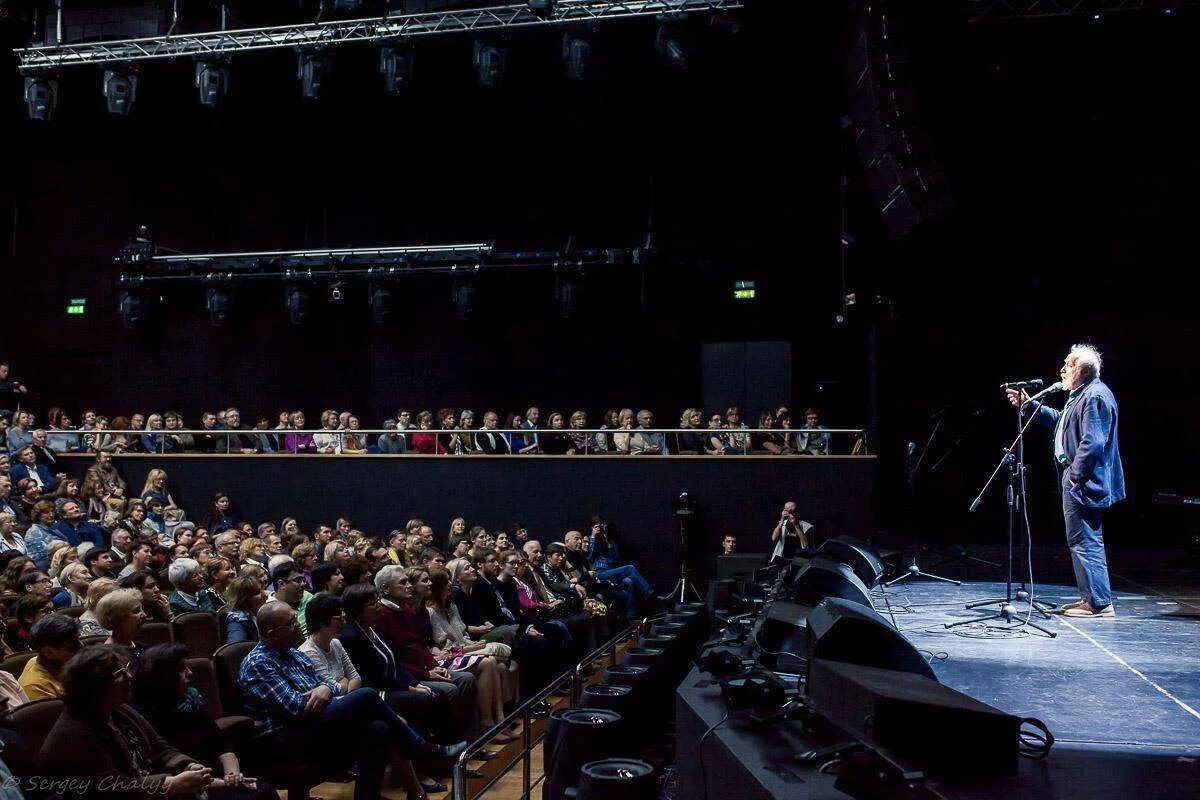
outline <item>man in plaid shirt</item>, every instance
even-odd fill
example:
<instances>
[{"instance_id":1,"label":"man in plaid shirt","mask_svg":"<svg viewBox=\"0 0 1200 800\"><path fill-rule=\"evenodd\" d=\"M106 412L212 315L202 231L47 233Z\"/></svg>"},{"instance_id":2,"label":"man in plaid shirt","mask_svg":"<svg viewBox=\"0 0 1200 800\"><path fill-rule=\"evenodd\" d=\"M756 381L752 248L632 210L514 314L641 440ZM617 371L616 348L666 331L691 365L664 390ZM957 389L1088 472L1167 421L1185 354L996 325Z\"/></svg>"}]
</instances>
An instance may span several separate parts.
<instances>
[{"instance_id":1,"label":"man in plaid shirt","mask_svg":"<svg viewBox=\"0 0 1200 800\"><path fill-rule=\"evenodd\" d=\"M259 610L256 619L261 638L243 661L238 676L247 707L261 726L268 747L276 747L291 760L319 764L333 771L354 762L358 771L353 800L379 800L391 741L405 758L454 758L467 747L466 741L448 746L437 746L427 742L387 706L378 692L365 687L343 694L335 683L321 680L309 660L292 646L297 630L296 612L282 601L269 601ZM409 766L401 776L409 797L421 797L421 787Z\"/></svg>"}]
</instances>

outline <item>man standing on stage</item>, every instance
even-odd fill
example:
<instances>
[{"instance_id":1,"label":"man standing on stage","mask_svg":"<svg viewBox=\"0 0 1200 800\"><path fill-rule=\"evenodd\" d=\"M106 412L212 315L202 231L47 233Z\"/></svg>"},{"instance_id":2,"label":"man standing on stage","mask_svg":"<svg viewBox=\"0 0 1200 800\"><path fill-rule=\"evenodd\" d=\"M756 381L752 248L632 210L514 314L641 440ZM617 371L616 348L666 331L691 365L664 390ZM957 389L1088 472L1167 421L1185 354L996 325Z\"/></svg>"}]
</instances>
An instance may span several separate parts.
<instances>
[{"instance_id":1,"label":"man standing on stage","mask_svg":"<svg viewBox=\"0 0 1200 800\"><path fill-rule=\"evenodd\" d=\"M1076 345L1071 348L1060 371L1063 387L1070 394L1061 412L1029 399L1024 391L1007 390L1008 399L1015 407L1027 403L1039 422L1054 429L1054 455L1059 468L1067 540L1081 600L1059 607L1055 612L1073 618L1114 618L1102 528L1102 511L1125 498L1124 479L1117 438L1118 413L1115 399L1110 389L1100 380L1101 356L1091 345Z\"/></svg>"}]
</instances>

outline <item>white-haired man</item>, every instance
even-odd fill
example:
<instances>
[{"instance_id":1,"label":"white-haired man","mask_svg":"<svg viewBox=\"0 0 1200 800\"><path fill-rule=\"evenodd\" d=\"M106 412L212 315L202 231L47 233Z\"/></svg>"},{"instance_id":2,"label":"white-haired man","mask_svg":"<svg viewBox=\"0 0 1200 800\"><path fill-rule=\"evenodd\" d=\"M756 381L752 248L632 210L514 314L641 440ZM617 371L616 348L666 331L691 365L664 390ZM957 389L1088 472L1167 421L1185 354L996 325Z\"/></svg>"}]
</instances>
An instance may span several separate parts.
<instances>
[{"instance_id":1,"label":"white-haired man","mask_svg":"<svg viewBox=\"0 0 1200 800\"><path fill-rule=\"evenodd\" d=\"M1029 398L1023 391L1007 390L1008 399L1015 406L1026 406L1039 422L1054 429L1054 455L1060 470L1060 483L1067 540L1081 600L1061 606L1056 612L1072 618L1115 618L1111 594L1102 527L1102 511L1125 498L1123 469L1118 448L1118 408L1112 392L1100 379L1102 360L1099 352L1091 345L1074 345L1067 355L1060 371L1063 387L1070 394L1061 413Z\"/></svg>"},{"instance_id":2,"label":"white-haired man","mask_svg":"<svg viewBox=\"0 0 1200 800\"><path fill-rule=\"evenodd\" d=\"M199 562L190 558L180 558L169 564L168 577L174 589L169 597L169 606L173 617L193 611L203 611L216 612L225 603L213 590L204 586L204 577Z\"/></svg>"}]
</instances>

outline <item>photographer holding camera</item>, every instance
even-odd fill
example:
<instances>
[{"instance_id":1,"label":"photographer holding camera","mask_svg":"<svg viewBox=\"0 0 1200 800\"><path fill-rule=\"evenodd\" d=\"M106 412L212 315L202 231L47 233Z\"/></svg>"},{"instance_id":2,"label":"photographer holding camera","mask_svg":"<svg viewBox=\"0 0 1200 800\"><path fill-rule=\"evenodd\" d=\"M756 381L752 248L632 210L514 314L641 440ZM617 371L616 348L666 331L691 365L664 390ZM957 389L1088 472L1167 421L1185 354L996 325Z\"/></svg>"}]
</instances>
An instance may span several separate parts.
<instances>
[{"instance_id":1,"label":"photographer holding camera","mask_svg":"<svg viewBox=\"0 0 1200 800\"><path fill-rule=\"evenodd\" d=\"M770 562L773 563L789 561L803 552L808 551L810 542L807 534L813 526L806 521L798 520L795 514L797 504L789 499L783 506L780 516L771 533L771 541L775 543Z\"/></svg>"}]
</instances>

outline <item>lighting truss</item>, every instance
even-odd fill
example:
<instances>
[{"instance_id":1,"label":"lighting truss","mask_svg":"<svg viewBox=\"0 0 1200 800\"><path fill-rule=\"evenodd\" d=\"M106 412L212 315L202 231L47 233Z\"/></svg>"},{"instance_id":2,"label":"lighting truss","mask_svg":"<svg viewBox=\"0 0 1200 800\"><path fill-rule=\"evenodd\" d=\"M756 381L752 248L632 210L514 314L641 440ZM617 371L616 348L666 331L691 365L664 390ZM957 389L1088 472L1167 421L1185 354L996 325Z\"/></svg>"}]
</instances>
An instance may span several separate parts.
<instances>
[{"instance_id":1,"label":"lighting truss","mask_svg":"<svg viewBox=\"0 0 1200 800\"><path fill-rule=\"evenodd\" d=\"M1106 15L1127 12L1170 12L1178 5L1197 5L1196 0L1185 0L1181 2L1174 0L967 0L968 18L972 21L1033 18Z\"/></svg>"},{"instance_id":2,"label":"lighting truss","mask_svg":"<svg viewBox=\"0 0 1200 800\"><path fill-rule=\"evenodd\" d=\"M531 12L528 3L514 3L486 8L390 15L365 19L330 21L248 29L222 30L131 39L33 46L14 50L22 74L82 65L121 63L186 57L197 58L226 57L237 52L361 43L380 43L427 35L503 30L550 25L583 25L637 17L723 12L744 7L744 0L626 0L617 3L604 0L559 0L548 17Z\"/></svg>"},{"instance_id":3,"label":"lighting truss","mask_svg":"<svg viewBox=\"0 0 1200 800\"><path fill-rule=\"evenodd\" d=\"M385 280L432 274L467 275L498 270L578 270L601 266L633 263L642 253L630 248L579 249L570 244L560 250L497 250L492 243L355 248L233 252L198 254L157 254L132 262L125 251L115 259L124 269L117 282L123 287L191 282L213 284L247 281L265 281L300 282L349 279Z\"/></svg>"}]
</instances>

